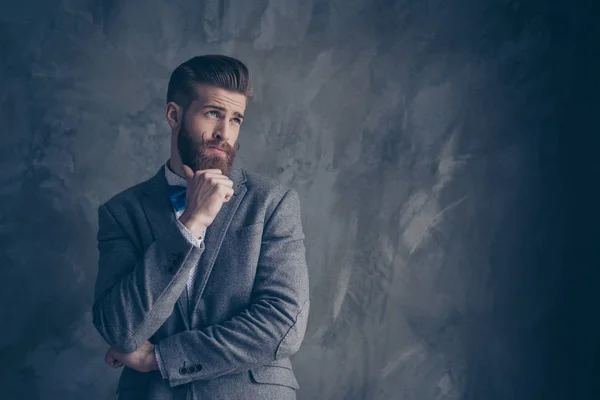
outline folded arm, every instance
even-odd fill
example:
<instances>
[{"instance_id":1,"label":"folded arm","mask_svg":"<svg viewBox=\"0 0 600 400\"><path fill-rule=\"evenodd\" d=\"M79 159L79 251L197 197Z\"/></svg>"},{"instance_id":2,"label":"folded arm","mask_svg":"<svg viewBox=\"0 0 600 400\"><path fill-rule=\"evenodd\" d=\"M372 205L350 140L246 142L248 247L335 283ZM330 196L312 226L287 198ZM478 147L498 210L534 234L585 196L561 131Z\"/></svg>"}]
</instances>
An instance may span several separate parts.
<instances>
[{"instance_id":1,"label":"folded arm","mask_svg":"<svg viewBox=\"0 0 600 400\"><path fill-rule=\"evenodd\" d=\"M288 190L265 225L252 298L251 305L240 314L221 324L210 326L200 330L184 331L161 340L156 346L163 375L172 387L184 384L193 380L209 379L288 357L298 351L306 330L309 308L309 285L298 195L294 190ZM193 366L191 373L183 371L184 363L186 368Z\"/></svg>"},{"instance_id":2,"label":"folded arm","mask_svg":"<svg viewBox=\"0 0 600 400\"><path fill-rule=\"evenodd\" d=\"M110 346L121 352L133 352L155 333L171 314L177 300L184 289L191 269L195 266L204 250L203 241L198 248L189 241L175 221L144 251L136 247L120 224L105 204L98 207L98 221L99 227L97 236L99 253L98 274L95 287L93 311L93 323L100 334Z\"/></svg>"}]
</instances>

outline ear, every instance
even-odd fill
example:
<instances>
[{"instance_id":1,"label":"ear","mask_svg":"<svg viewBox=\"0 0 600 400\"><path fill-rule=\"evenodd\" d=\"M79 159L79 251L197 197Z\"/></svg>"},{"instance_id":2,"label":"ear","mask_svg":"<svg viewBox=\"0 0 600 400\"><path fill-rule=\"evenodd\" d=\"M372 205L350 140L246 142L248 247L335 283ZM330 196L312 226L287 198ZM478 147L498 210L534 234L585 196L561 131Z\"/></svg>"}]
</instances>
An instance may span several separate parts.
<instances>
[{"instance_id":1,"label":"ear","mask_svg":"<svg viewBox=\"0 0 600 400\"><path fill-rule=\"evenodd\" d=\"M177 103L173 102L168 102L165 108L166 119L169 125L172 129L178 129L183 117L182 116L182 109Z\"/></svg>"}]
</instances>

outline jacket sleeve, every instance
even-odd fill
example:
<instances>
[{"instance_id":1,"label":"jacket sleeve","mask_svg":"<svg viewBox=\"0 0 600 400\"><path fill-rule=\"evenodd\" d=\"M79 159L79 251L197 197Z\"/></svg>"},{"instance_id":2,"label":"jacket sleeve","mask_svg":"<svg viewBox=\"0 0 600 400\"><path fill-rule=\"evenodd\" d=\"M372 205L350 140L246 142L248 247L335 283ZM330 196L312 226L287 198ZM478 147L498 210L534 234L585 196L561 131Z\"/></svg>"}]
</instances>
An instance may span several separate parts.
<instances>
[{"instance_id":1,"label":"jacket sleeve","mask_svg":"<svg viewBox=\"0 0 600 400\"><path fill-rule=\"evenodd\" d=\"M265 225L250 307L240 314L221 324L210 326L200 330L184 331L163 339L156 345L166 377L171 387L181 385L194 380L205 380L288 357L298 351L306 331L309 309L309 284L298 194L291 188L286 193Z\"/></svg>"},{"instance_id":2,"label":"jacket sleeve","mask_svg":"<svg viewBox=\"0 0 600 400\"><path fill-rule=\"evenodd\" d=\"M184 289L191 269L198 261L204 250L204 241L197 248L185 236L175 221L144 251L136 247L120 223L109 209L107 203L98 207L98 231L97 238L99 255L98 264L98 272L94 291L93 322L96 329L109 345L122 352L133 352L155 333L171 314L177 300Z\"/></svg>"}]
</instances>

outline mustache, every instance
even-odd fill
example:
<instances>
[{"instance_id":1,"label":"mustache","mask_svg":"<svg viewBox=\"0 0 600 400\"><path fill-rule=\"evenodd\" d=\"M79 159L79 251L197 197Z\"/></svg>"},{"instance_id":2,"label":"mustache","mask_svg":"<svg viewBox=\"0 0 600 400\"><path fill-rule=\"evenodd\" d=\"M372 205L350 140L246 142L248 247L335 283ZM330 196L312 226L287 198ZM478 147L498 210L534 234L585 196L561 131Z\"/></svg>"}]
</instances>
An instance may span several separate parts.
<instances>
[{"instance_id":1,"label":"mustache","mask_svg":"<svg viewBox=\"0 0 600 400\"><path fill-rule=\"evenodd\" d=\"M198 144L203 148L213 147L224 151L228 153L234 152L235 150L230 144L223 140L209 140L211 141L200 140L202 141Z\"/></svg>"}]
</instances>

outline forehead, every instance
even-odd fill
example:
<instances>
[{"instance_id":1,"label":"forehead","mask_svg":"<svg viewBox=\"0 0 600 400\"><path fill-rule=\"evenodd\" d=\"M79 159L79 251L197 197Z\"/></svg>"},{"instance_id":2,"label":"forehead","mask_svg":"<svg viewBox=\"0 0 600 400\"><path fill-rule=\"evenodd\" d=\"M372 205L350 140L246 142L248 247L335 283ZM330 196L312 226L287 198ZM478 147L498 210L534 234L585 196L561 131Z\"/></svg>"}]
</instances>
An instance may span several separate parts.
<instances>
[{"instance_id":1,"label":"forehead","mask_svg":"<svg viewBox=\"0 0 600 400\"><path fill-rule=\"evenodd\" d=\"M228 111L235 112L239 112L241 115L245 111L247 100L245 95L210 85L202 84L196 84L195 89L197 97L192 104L195 109L209 105L213 105L226 108Z\"/></svg>"}]
</instances>

